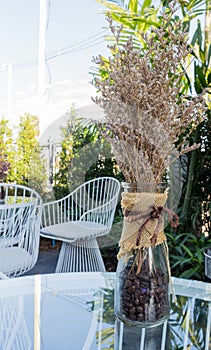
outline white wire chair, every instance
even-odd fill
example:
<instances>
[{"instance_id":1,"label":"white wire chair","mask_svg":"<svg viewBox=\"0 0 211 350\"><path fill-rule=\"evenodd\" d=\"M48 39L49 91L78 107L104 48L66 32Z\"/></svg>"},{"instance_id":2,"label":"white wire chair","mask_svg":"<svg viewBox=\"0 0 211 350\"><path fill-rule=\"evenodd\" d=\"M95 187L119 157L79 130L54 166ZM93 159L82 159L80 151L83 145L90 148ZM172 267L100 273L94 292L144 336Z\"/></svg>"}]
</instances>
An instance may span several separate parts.
<instances>
[{"instance_id":1,"label":"white wire chair","mask_svg":"<svg viewBox=\"0 0 211 350\"><path fill-rule=\"evenodd\" d=\"M110 233L113 222L116 207L119 197L120 187L120 183L117 179L110 177L101 177L86 182L80 186L64 198L48 203L43 204L43 207L41 236L44 237L62 241L62 245L56 269L56 272L102 271L106 271L97 241L97 237Z\"/></svg>"},{"instance_id":2,"label":"white wire chair","mask_svg":"<svg viewBox=\"0 0 211 350\"><path fill-rule=\"evenodd\" d=\"M25 186L14 184L4 183L0 183L0 192L4 191L4 199L0 204L0 277L5 277L3 276L12 277L19 276L32 269L37 262L39 250L39 239L42 205L42 200L39 194L35 191Z\"/></svg>"}]
</instances>

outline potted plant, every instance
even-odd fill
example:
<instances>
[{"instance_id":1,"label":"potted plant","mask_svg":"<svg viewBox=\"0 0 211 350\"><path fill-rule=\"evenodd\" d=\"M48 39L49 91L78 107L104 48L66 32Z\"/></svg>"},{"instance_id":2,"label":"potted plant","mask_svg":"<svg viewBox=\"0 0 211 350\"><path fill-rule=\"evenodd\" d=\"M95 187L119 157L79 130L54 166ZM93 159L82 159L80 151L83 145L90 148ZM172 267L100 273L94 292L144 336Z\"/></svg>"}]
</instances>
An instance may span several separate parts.
<instances>
[{"instance_id":1,"label":"potted plant","mask_svg":"<svg viewBox=\"0 0 211 350\"><path fill-rule=\"evenodd\" d=\"M116 313L124 322L134 325L152 326L163 322L168 316L169 311L168 298L168 289L170 272L168 257L168 249L164 232L164 215L166 213L173 227L178 226L178 217L172 210L165 208L168 191L163 184L167 171L171 164L183 154L196 149L199 145L189 146L187 140L190 134L203 119L206 111L205 93L193 97L184 95L182 89L186 70L185 66L191 50L188 44L186 33L181 30L182 26L179 20L175 22L171 20L176 9L172 5L170 13L163 13L163 25L146 34L142 34L142 47L131 37L125 42L121 27L117 29L109 17L108 19L115 43L110 46L112 56L106 59L100 55L94 59L101 74L94 77L93 83L98 90L99 96L93 98L94 102L101 106L105 111L104 121L98 124L102 133L112 146L114 155L127 184L123 184L126 190L122 194L122 208L124 216L123 230L119 245L116 294Z\"/></svg>"}]
</instances>

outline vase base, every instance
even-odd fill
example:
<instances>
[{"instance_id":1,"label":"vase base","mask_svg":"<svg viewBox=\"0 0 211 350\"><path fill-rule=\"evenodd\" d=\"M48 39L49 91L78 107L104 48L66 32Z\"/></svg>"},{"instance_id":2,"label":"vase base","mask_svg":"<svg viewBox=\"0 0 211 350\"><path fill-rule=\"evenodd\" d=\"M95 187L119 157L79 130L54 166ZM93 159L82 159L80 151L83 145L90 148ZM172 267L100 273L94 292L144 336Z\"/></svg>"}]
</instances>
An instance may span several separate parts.
<instances>
[{"instance_id":1,"label":"vase base","mask_svg":"<svg viewBox=\"0 0 211 350\"><path fill-rule=\"evenodd\" d=\"M127 318L120 314L116 313L116 317L122 322L126 325L130 327L148 328L151 328L159 326L165 322L169 318L170 314L170 313L167 314L158 320L152 321L148 321L144 322L134 321Z\"/></svg>"}]
</instances>

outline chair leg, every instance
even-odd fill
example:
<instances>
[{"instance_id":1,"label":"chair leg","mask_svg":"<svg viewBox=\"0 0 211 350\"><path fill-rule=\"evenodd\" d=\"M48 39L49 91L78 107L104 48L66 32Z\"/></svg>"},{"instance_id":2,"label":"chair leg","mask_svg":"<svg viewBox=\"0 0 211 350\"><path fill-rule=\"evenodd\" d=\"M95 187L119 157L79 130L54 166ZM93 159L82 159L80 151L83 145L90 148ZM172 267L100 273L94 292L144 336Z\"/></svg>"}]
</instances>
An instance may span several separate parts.
<instances>
[{"instance_id":1,"label":"chair leg","mask_svg":"<svg viewBox=\"0 0 211 350\"><path fill-rule=\"evenodd\" d=\"M94 238L87 240L81 240L71 243L63 242L58 260L56 269L56 273L67 272L81 272L96 271L105 272L105 267L100 251L96 238Z\"/></svg>"}]
</instances>

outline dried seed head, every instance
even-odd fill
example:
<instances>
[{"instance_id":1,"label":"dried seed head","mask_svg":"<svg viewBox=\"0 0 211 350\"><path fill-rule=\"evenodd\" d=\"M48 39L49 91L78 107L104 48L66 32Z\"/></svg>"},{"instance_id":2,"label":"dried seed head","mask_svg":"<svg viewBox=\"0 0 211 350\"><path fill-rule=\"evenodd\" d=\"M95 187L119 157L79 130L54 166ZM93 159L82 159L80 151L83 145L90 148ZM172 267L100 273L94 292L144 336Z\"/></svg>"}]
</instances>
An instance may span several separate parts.
<instances>
[{"instance_id":1,"label":"dried seed head","mask_svg":"<svg viewBox=\"0 0 211 350\"><path fill-rule=\"evenodd\" d=\"M127 181L133 181L158 182L162 181L165 171L172 161L181 154L188 152L196 148L196 144L190 148L186 146L188 136L181 138L187 128L190 134L203 119L205 115L206 109L204 94L193 97L180 95L183 85L182 79L185 74L184 67L190 52L186 34L180 30L182 23L171 23L172 13L163 15L166 22L165 26L151 30L149 34L142 34L145 41L145 48L136 49L138 45L134 45L132 36L124 45L119 45L120 29L115 35L115 28L110 18L109 21L111 29L115 37L116 44L111 47L112 55L106 62L100 55L93 60L104 73L104 78L95 78L93 82L101 95L92 100L105 110L105 118L103 126L103 134L111 144L118 163ZM175 150L175 143L180 142L179 149Z\"/></svg>"}]
</instances>

